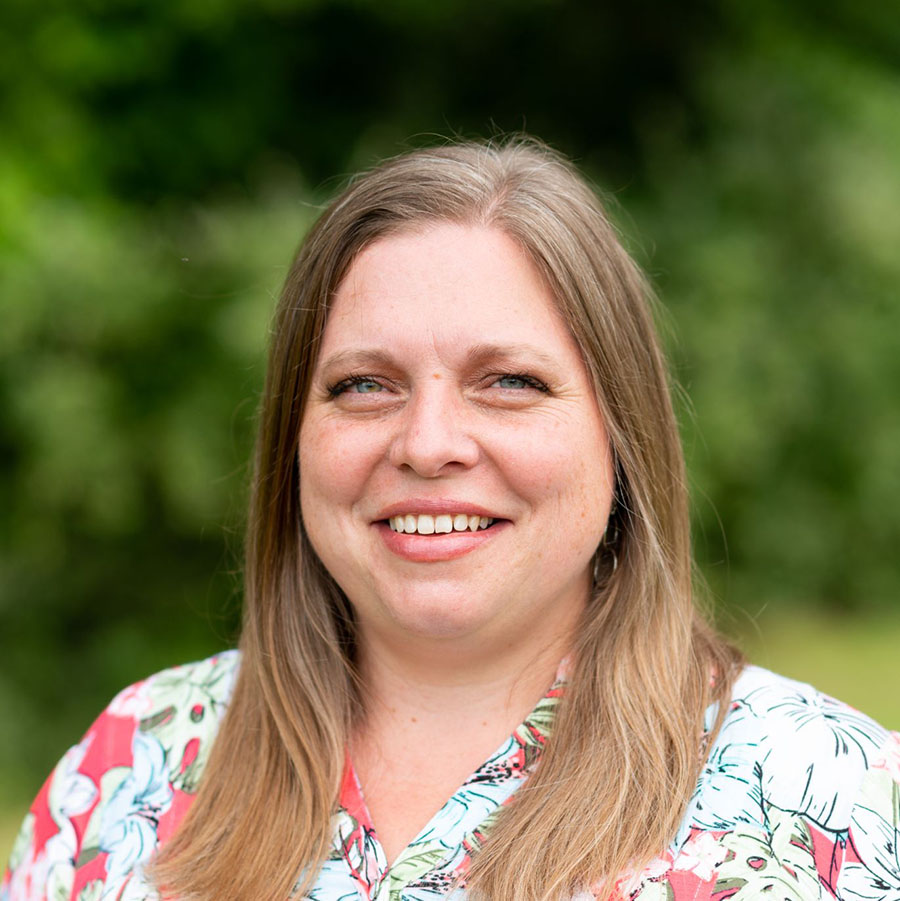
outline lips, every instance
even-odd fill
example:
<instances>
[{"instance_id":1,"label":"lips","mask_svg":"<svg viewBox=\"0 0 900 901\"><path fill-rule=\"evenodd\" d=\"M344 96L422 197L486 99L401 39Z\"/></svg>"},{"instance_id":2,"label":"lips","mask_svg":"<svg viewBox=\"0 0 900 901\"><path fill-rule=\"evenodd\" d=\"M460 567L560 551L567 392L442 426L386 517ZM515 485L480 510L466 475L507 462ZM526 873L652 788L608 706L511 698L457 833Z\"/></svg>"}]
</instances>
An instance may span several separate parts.
<instances>
[{"instance_id":1,"label":"lips","mask_svg":"<svg viewBox=\"0 0 900 901\"><path fill-rule=\"evenodd\" d=\"M383 542L394 554L414 562L436 562L454 559L475 550L511 525L510 521L483 507L449 499L420 499L402 501L384 508L373 522Z\"/></svg>"}]
</instances>

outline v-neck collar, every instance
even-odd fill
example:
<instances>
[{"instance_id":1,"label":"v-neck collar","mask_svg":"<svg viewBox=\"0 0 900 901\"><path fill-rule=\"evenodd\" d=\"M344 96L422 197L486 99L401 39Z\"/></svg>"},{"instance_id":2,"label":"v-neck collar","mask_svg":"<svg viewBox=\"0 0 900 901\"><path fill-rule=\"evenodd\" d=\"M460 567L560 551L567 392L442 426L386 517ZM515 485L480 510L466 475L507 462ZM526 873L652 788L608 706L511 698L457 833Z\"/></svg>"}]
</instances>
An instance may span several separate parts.
<instances>
[{"instance_id":1,"label":"v-neck collar","mask_svg":"<svg viewBox=\"0 0 900 901\"><path fill-rule=\"evenodd\" d=\"M338 810L335 820L333 858L341 857L350 870L361 898L367 901L399 901L403 889L414 886L444 896L468 867L470 855L485 839L500 809L511 801L516 791L535 769L550 731L556 706L565 684L566 660L560 664L553 684L525 719L488 759L469 776L390 866L378 838L350 757L346 756Z\"/></svg>"}]
</instances>

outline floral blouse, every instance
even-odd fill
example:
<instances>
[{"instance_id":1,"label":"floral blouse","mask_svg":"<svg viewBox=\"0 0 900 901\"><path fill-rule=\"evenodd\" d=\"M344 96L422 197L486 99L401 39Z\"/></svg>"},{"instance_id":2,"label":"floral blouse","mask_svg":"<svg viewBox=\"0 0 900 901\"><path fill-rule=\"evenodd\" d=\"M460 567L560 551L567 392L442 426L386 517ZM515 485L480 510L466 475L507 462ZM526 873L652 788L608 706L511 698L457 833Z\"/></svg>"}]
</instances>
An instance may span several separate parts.
<instances>
[{"instance_id":1,"label":"floral blouse","mask_svg":"<svg viewBox=\"0 0 900 901\"><path fill-rule=\"evenodd\" d=\"M838 898L844 901L900 901L900 740L863 715L809 687L749 666L736 682L732 702L677 834L663 855L638 872L620 876L613 901L785 901ZM122 691L97 720L80 743L67 752L41 790L25 820L0 890L0 901L156 901L158 896L143 874L142 865L173 832L191 804L228 700L239 662L238 652L226 652L203 662L167 670ZM347 764L334 824L332 849L305 901L464 901L467 863L484 839L498 810L512 800L539 760L564 683L559 677L525 721L452 797L389 868L351 764ZM572 901L600 898L587 890Z\"/></svg>"}]
</instances>

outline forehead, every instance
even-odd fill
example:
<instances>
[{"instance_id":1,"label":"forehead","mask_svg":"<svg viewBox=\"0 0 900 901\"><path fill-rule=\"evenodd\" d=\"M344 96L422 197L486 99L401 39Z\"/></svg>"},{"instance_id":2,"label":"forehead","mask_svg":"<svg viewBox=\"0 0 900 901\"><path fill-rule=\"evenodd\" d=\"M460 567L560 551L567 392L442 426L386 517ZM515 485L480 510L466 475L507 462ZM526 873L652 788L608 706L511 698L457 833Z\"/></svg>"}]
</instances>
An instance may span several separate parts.
<instances>
[{"instance_id":1,"label":"forehead","mask_svg":"<svg viewBox=\"0 0 900 901\"><path fill-rule=\"evenodd\" d=\"M577 354L578 350L551 292L534 263L517 242L499 229L443 223L424 229L383 238L370 245L357 257L334 294L320 352L326 355L348 344L386 344L399 352L407 345L429 344L435 349L464 349L470 342L505 342L537 345L550 354Z\"/></svg>"}]
</instances>

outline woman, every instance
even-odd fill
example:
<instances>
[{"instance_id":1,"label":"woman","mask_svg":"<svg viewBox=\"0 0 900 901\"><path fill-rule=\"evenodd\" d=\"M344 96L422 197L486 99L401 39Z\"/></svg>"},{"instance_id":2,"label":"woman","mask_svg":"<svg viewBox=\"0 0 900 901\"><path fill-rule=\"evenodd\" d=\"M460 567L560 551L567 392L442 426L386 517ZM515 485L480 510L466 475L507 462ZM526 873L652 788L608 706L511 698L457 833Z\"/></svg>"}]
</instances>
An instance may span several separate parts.
<instances>
[{"instance_id":1,"label":"woman","mask_svg":"<svg viewBox=\"0 0 900 901\"><path fill-rule=\"evenodd\" d=\"M49 779L26 822L2 897L244 899L376 899L743 898L900 898L896 849L898 745L879 725L806 687L749 667L694 612L684 473L677 431L643 281L583 180L563 159L533 141L465 145L415 152L386 163L356 181L329 207L304 243L288 277L277 315L262 413L247 545L245 621L240 653L164 672L121 693Z\"/></svg>"}]
</instances>

